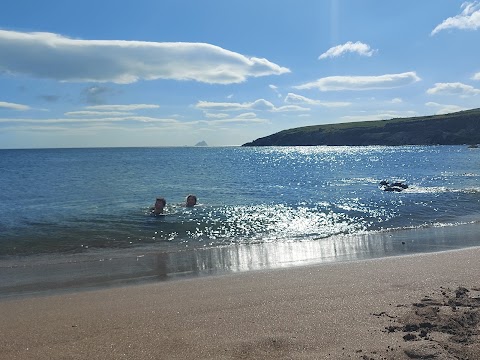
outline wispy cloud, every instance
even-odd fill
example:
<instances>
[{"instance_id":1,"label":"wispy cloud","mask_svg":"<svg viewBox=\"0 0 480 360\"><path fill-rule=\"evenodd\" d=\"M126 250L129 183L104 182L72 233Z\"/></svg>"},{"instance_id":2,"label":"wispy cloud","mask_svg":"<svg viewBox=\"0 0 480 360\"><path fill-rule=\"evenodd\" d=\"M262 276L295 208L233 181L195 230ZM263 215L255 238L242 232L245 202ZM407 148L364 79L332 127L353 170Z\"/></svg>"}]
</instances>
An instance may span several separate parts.
<instances>
[{"instance_id":1,"label":"wispy cloud","mask_svg":"<svg viewBox=\"0 0 480 360\"><path fill-rule=\"evenodd\" d=\"M456 112L468 109L460 106L455 105L451 105L441 104L434 102L427 102L425 105L429 107L437 108L435 114L439 115L444 114L446 114Z\"/></svg>"},{"instance_id":2,"label":"wispy cloud","mask_svg":"<svg viewBox=\"0 0 480 360\"><path fill-rule=\"evenodd\" d=\"M388 89L406 86L421 80L415 72L404 72L406 73L394 74L389 74L377 76L334 76L322 78L312 82L293 87L299 89L317 89L321 91L357 90Z\"/></svg>"},{"instance_id":3,"label":"wispy cloud","mask_svg":"<svg viewBox=\"0 0 480 360\"><path fill-rule=\"evenodd\" d=\"M466 2L461 5L463 11L459 15L445 19L442 23L435 27L431 34L432 36L443 30L451 29L472 30L476 30L480 28L480 3L477 1L473 2Z\"/></svg>"},{"instance_id":4,"label":"wispy cloud","mask_svg":"<svg viewBox=\"0 0 480 360\"><path fill-rule=\"evenodd\" d=\"M343 121L347 122L370 121L383 120L387 120L395 118L399 118L412 117L418 115L413 111L400 112L390 111L380 112L375 114L353 115L348 116L344 116L340 118Z\"/></svg>"},{"instance_id":5,"label":"wispy cloud","mask_svg":"<svg viewBox=\"0 0 480 360\"><path fill-rule=\"evenodd\" d=\"M202 120L197 123L201 123L213 126L229 124L248 124L255 123L253 124L265 123L269 123L270 121L266 119L258 118L254 113L253 116L250 114L246 116L239 115L239 116L224 119L210 120Z\"/></svg>"},{"instance_id":6,"label":"wispy cloud","mask_svg":"<svg viewBox=\"0 0 480 360\"><path fill-rule=\"evenodd\" d=\"M269 88L273 90L280 99L282 97L282 95L279 91L277 86L271 84L270 86L269 84Z\"/></svg>"},{"instance_id":7,"label":"wispy cloud","mask_svg":"<svg viewBox=\"0 0 480 360\"><path fill-rule=\"evenodd\" d=\"M83 99L84 102L88 104L92 104L96 105L105 103L106 101L105 96L110 95L112 95L114 92L111 88L103 86L91 86L89 87L88 87L83 90L81 95Z\"/></svg>"},{"instance_id":8,"label":"wispy cloud","mask_svg":"<svg viewBox=\"0 0 480 360\"><path fill-rule=\"evenodd\" d=\"M79 110L78 115L72 112L66 114L74 117L44 118L0 118L0 132L4 131L39 132L63 132L72 134L85 131L91 132L121 130L124 131L183 131L187 129L194 129L198 130L198 126L206 126L217 129L222 126L227 125L231 126L238 125L271 123L269 119L261 118L257 116L254 112L246 112L233 116L225 114L221 116L208 119L204 119L188 121L181 121L171 118L150 117L134 115L122 116L110 116L112 112L99 112L97 118L91 114L82 114Z\"/></svg>"},{"instance_id":9,"label":"wispy cloud","mask_svg":"<svg viewBox=\"0 0 480 360\"><path fill-rule=\"evenodd\" d=\"M30 108L29 106L15 103L5 102L0 101L0 109L6 109L24 111L29 110Z\"/></svg>"},{"instance_id":10,"label":"wispy cloud","mask_svg":"<svg viewBox=\"0 0 480 360\"><path fill-rule=\"evenodd\" d=\"M132 115L134 116L107 117L67 118L49 118L45 119L33 118L0 118L0 123L27 124L45 125L56 124L74 124L83 125L95 123L97 124L102 123L107 123L128 122L148 124L149 123L179 123L178 120L167 118L161 118L138 116Z\"/></svg>"},{"instance_id":11,"label":"wispy cloud","mask_svg":"<svg viewBox=\"0 0 480 360\"><path fill-rule=\"evenodd\" d=\"M257 115L255 113L251 112L246 112L248 113L243 113L238 115L237 118L250 119L258 118L257 117Z\"/></svg>"},{"instance_id":12,"label":"wispy cloud","mask_svg":"<svg viewBox=\"0 0 480 360\"><path fill-rule=\"evenodd\" d=\"M124 104L116 105L112 104L110 105L102 105L86 106L83 110L66 112L64 115L66 116L85 117L125 117L135 115L132 112L145 109L157 109L161 106L153 104Z\"/></svg>"},{"instance_id":13,"label":"wispy cloud","mask_svg":"<svg viewBox=\"0 0 480 360\"><path fill-rule=\"evenodd\" d=\"M468 85L458 82L454 83L437 83L431 88L427 90L427 94L434 95L451 95L464 96L462 97L469 96L474 96L480 94L480 89L477 89L472 86Z\"/></svg>"},{"instance_id":14,"label":"wispy cloud","mask_svg":"<svg viewBox=\"0 0 480 360\"><path fill-rule=\"evenodd\" d=\"M104 111L106 112L100 111L70 111L72 112L67 112L63 115L68 116L84 117L101 116L108 116L112 117L117 116L129 116L134 114L128 112L112 111Z\"/></svg>"},{"instance_id":15,"label":"wispy cloud","mask_svg":"<svg viewBox=\"0 0 480 360\"><path fill-rule=\"evenodd\" d=\"M37 32L30 33L0 30L0 69L9 73L74 82L110 82L122 84L132 83L141 80L167 79L180 80L193 80L206 83L226 84L243 82L249 77L257 77L269 75L278 75L290 72L290 70L273 63L264 58L250 57L206 43L175 43L111 40L84 40L72 39L55 33Z\"/></svg>"},{"instance_id":16,"label":"wispy cloud","mask_svg":"<svg viewBox=\"0 0 480 360\"><path fill-rule=\"evenodd\" d=\"M479 72L475 74L474 75L472 78L474 80L480 80L480 72Z\"/></svg>"},{"instance_id":17,"label":"wispy cloud","mask_svg":"<svg viewBox=\"0 0 480 360\"><path fill-rule=\"evenodd\" d=\"M210 113L206 112L204 115L206 116L204 117L215 119L222 119L227 118L231 115L224 113Z\"/></svg>"},{"instance_id":18,"label":"wispy cloud","mask_svg":"<svg viewBox=\"0 0 480 360\"><path fill-rule=\"evenodd\" d=\"M260 99L253 102L245 103L221 102L198 101L195 108L207 111L242 111L251 109L258 110L266 110L268 111L274 109L275 107L272 103L263 99Z\"/></svg>"},{"instance_id":19,"label":"wispy cloud","mask_svg":"<svg viewBox=\"0 0 480 360\"><path fill-rule=\"evenodd\" d=\"M198 109L206 111L243 111L247 110L262 111L278 112L291 111L309 111L310 109L292 105L277 107L269 101L263 99L259 99L253 102L241 103L212 102L204 101L200 101L194 106Z\"/></svg>"},{"instance_id":20,"label":"wispy cloud","mask_svg":"<svg viewBox=\"0 0 480 360\"><path fill-rule=\"evenodd\" d=\"M156 109L160 107L159 105L151 104L125 104L121 105L102 105L88 106L85 108L91 110L104 111L133 111L145 109Z\"/></svg>"},{"instance_id":21,"label":"wispy cloud","mask_svg":"<svg viewBox=\"0 0 480 360\"><path fill-rule=\"evenodd\" d=\"M357 53L358 55L370 57L376 52L376 50L372 50L369 45L358 41L354 43L350 41L346 43L341 45L333 46L324 53L319 56L319 59L322 59L339 57L347 53Z\"/></svg>"},{"instance_id":22,"label":"wispy cloud","mask_svg":"<svg viewBox=\"0 0 480 360\"><path fill-rule=\"evenodd\" d=\"M287 103L294 104L299 104L316 105L320 106L333 108L350 106L352 104L349 102L330 102L311 99L297 94L292 93L288 93L288 95L286 96L284 101Z\"/></svg>"},{"instance_id":23,"label":"wispy cloud","mask_svg":"<svg viewBox=\"0 0 480 360\"><path fill-rule=\"evenodd\" d=\"M278 107L273 110L275 112L301 112L310 111L310 108L308 108L296 105L285 105L287 106L282 106Z\"/></svg>"}]
</instances>

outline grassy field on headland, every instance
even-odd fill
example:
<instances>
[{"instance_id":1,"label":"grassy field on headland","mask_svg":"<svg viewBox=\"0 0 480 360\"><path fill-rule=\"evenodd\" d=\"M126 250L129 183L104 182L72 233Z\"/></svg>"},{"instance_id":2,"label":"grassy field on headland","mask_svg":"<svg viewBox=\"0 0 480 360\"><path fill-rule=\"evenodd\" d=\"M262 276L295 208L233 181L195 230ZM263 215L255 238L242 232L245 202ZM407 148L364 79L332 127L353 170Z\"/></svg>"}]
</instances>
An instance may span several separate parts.
<instances>
[{"instance_id":1,"label":"grassy field on headland","mask_svg":"<svg viewBox=\"0 0 480 360\"><path fill-rule=\"evenodd\" d=\"M355 122L311 126L288 129L253 141L242 146L304 146L327 145L350 146L381 145L399 146L404 145L453 145L476 144L480 143L480 108L447 114L373 121Z\"/></svg>"}]
</instances>

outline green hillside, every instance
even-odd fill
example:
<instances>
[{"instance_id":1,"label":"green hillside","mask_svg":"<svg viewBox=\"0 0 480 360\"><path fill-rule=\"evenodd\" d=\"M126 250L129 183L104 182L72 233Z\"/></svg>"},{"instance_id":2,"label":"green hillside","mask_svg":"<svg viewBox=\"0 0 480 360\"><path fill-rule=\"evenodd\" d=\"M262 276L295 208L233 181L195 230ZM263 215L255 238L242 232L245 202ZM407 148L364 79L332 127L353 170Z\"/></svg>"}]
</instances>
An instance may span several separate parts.
<instances>
[{"instance_id":1,"label":"green hillside","mask_svg":"<svg viewBox=\"0 0 480 360\"><path fill-rule=\"evenodd\" d=\"M448 114L374 121L356 122L311 126L289 129L261 138L245 144L242 146L313 146L317 145L348 146L383 145L449 145L480 144L480 108Z\"/></svg>"}]
</instances>

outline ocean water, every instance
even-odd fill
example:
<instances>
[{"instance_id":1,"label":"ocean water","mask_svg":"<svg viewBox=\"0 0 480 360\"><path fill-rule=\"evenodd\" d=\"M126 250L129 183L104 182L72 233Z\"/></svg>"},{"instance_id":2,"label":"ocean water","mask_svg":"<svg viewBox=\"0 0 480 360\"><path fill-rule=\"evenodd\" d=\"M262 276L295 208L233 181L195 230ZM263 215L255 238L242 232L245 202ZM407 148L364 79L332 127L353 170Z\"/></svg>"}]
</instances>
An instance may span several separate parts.
<instances>
[{"instance_id":1,"label":"ocean water","mask_svg":"<svg viewBox=\"0 0 480 360\"><path fill-rule=\"evenodd\" d=\"M238 271L313 262L355 259L478 245L477 226L480 222L480 150L459 146L406 146L402 147L339 147L109 148L0 150L0 278L4 292L21 288L66 286L66 284L99 283L146 278L163 278L183 274L199 274L223 271ZM158 195L167 199L166 216L153 217L148 211ZM378 186L381 180L401 181L409 185L403 192L385 192ZM197 194L199 204L192 209L182 206L187 194Z\"/></svg>"}]
</instances>

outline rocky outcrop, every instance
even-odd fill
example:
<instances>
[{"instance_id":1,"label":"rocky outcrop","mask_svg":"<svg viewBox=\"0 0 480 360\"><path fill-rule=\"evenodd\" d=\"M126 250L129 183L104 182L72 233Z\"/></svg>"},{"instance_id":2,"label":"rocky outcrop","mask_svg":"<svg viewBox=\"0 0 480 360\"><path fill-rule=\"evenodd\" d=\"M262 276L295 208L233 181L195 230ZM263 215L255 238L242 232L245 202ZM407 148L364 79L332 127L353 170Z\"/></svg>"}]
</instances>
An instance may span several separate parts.
<instances>
[{"instance_id":1,"label":"rocky outcrop","mask_svg":"<svg viewBox=\"0 0 480 360\"><path fill-rule=\"evenodd\" d=\"M408 185L405 183L400 181L392 182L384 180L379 183L380 187L383 191L392 192L400 192L408 188Z\"/></svg>"}]
</instances>

